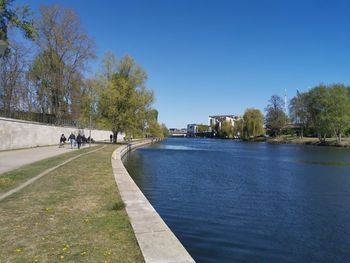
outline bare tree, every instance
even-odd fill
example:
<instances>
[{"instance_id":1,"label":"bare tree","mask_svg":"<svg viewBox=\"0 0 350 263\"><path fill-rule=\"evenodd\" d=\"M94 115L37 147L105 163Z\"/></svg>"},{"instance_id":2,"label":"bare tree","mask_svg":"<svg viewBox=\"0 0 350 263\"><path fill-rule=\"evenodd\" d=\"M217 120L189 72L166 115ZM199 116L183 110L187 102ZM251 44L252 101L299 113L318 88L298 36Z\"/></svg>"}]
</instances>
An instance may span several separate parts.
<instances>
[{"instance_id":1,"label":"bare tree","mask_svg":"<svg viewBox=\"0 0 350 263\"><path fill-rule=\"evenodd\" d=\"M11 112L15 111L26 110L30 107L30 103L29 96L30 93L27 89L26 80L25 76L28 65L27 57L26 56L28 51L22 44L16 43L12 41L10 46L8 49L7 55L0 59L0 108L5 116L10 116Z\"/></svg>"},{"instance_id":2,"label":"bare tree","mask_svg":"<svg viewBox=\"0 0 350 263\"><path fill-rule=\"evenodd\" d=\"M86 69L87 61L95 57L93 50L94 42L84 31L81 26L79 19L75 12L69 9L65 9L58 6L45 6L40 8L41 14L41 18L37 26L38 30L38 38L37 43L39 50L38 54L31 67L29 74L29 78L36 87L41 110L55 115L59 122L65 114L72 114L72 111L76 108L74 104L79 96L83 73Z\"/></svg>"},{"instance_id":3,"label":"bare tree","mask_svg":"<svg viewBox=\"0 0 350 263\"><path fill-rule=\"evenodd\" d=\"M283 99L279 96L278 95L274 95L270 98L268 106L265 109L266 113L265 120L266 127L271 131L273 135L278 136L280 133L286 122L287 118L287 117L283 109L284 109L284 103Z\"/></svg>"}]
</instances>

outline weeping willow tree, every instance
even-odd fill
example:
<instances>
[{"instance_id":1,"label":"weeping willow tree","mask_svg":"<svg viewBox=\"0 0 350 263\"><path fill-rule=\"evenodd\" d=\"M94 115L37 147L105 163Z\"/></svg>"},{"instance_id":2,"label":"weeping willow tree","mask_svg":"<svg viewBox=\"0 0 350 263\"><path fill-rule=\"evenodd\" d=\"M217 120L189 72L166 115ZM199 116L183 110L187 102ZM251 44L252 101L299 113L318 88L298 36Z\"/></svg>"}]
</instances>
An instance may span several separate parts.
<instances>
[{"instance_id":1,"label":"weeping willow tree","mask_svg":"<svg viewBox=\"0 0 350 263\"><path fill-rule=\"evenodd\" d=\"M243 138L247 139L256 137L264 133L263 125L264 121L264 119L263 115L259 109L250 108L245 111L245 112L243 116Z\"/></svg>"}]
</instances>

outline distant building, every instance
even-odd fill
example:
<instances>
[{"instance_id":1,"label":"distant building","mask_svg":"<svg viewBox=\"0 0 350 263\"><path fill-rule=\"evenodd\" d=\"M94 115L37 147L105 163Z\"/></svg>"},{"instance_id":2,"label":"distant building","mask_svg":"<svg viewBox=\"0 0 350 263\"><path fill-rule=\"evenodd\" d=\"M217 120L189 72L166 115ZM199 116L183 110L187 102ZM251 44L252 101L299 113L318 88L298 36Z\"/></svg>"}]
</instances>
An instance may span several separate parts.
<instances>
[{"instance_id":1,"label":"distant building","mask_svg":"<svg viewBox=\"0 0 350 263\"><path fill-rule=\"evenodd\" d=\"M190 137L194 137L198 132L198 125L196 124L188 124L187 127L187 136Z\"/></svg>"},{"instance_id":2,"label":"distant building","mask_svg":"<svg viewBox=\"0 0 350 263\"><path fill-rule=\"evenodd\" d=\"M169 131L169 135L172 137L185 137L187 133L187 129L185 128L180 129L176 128L170 128Z\"/></svg>"},{"instance_id":3,"label":"distant building","mask_svg":"<svg viewBox=\"0 0 350 263\"><path fill-rule=\"evenodd\" d=\"M223 123L226 122L230 123L233 127L235 126L235 122L241 119L241 117L240 116L230 115L212 115L214 116L209 116L209 126L214 127L218 127L219 131L221 128Z\"/></svg>"}]
</instances>

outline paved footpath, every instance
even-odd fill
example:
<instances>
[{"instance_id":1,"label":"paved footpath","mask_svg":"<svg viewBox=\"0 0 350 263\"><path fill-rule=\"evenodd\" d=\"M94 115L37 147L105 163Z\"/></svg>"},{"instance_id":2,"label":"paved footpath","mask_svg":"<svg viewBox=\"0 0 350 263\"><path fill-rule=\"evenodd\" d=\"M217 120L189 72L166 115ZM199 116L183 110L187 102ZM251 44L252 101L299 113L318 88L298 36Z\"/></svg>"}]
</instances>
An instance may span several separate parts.
<instances>
[{"instance_id":1,"label":"paved footpath","mask_svg":"<svg viewBox=\"0 0 350 263\"><path fill-rule=\"evenodd\" d=\"M16 169L24 165L32 163L37 161L55 156L72 151L72 149L66 144L64 148L60 148L57 146L39 147L19 150L1 151L0 154L0 174Z\"/></svg>"},{"instance_id":2,"label":"paved footpath","mask_svg":"<svg viewBox=\"0 0 350 263\"><path fill-rule=\"evenodd\" d=\"M36 181L37 180L54 170L80 157L97 151L106 147L106 146L96 148L96 147L91 148L91 150L84 153L79 154L74 156L67 160L63 162L62 163L48 169L39 174L34 177L31 178L25 182L15 188L0 195L0 201L1 201L7 197L17 192Z\"/></svg>"}]
</instances>

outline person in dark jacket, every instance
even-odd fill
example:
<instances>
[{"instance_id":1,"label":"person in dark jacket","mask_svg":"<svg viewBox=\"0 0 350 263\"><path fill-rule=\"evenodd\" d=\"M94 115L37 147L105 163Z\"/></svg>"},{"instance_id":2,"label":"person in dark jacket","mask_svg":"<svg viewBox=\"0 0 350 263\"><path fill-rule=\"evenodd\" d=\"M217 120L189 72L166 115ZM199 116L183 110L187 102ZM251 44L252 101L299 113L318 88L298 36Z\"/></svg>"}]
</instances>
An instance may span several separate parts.
<instances>
[{"instance_id":1,"label":"person in dark jacket","mask_svg":"<svg viewBox=\"0 0 350 263\"><path fill-rule=\"evenodd\" d=\"M64 147L65 142L66 140L66 138L63 133L60 138L60 142L59 147L61 147L59 148Z\"/></svg>"},{"instance_id":2,"label":"person in dark jacket","mask_svg":"<svg viewBox=\"0 0 350 263\"><path fill-rule=\"evenodd\" d=\"M71 149L72 149L75 142L75 135L72 133L71 133L68 139L69 140L71 145Z\"/></svg>"},{"instance_id":3,"label":"person in dark jacket","mask_svg":"<svg viewBox=\"0 0 350 263\"><path fill-rule=\"evenodd\" d=\"M87 141L87 139L83 133L82 138L82 144L83 148L84 146Z\"/></svg>"},{"instance_id":4,"label":"person in dark jacket","mask_svg":"<svg viewBox=\"0 0 350 263\"><path fill-rule=\"evenodd\" d=\"M77 143L78 147L78 149L80 149L82 141L82 136L80 134L80 132L76 138Z\"/></svg>"}]
</instances>

